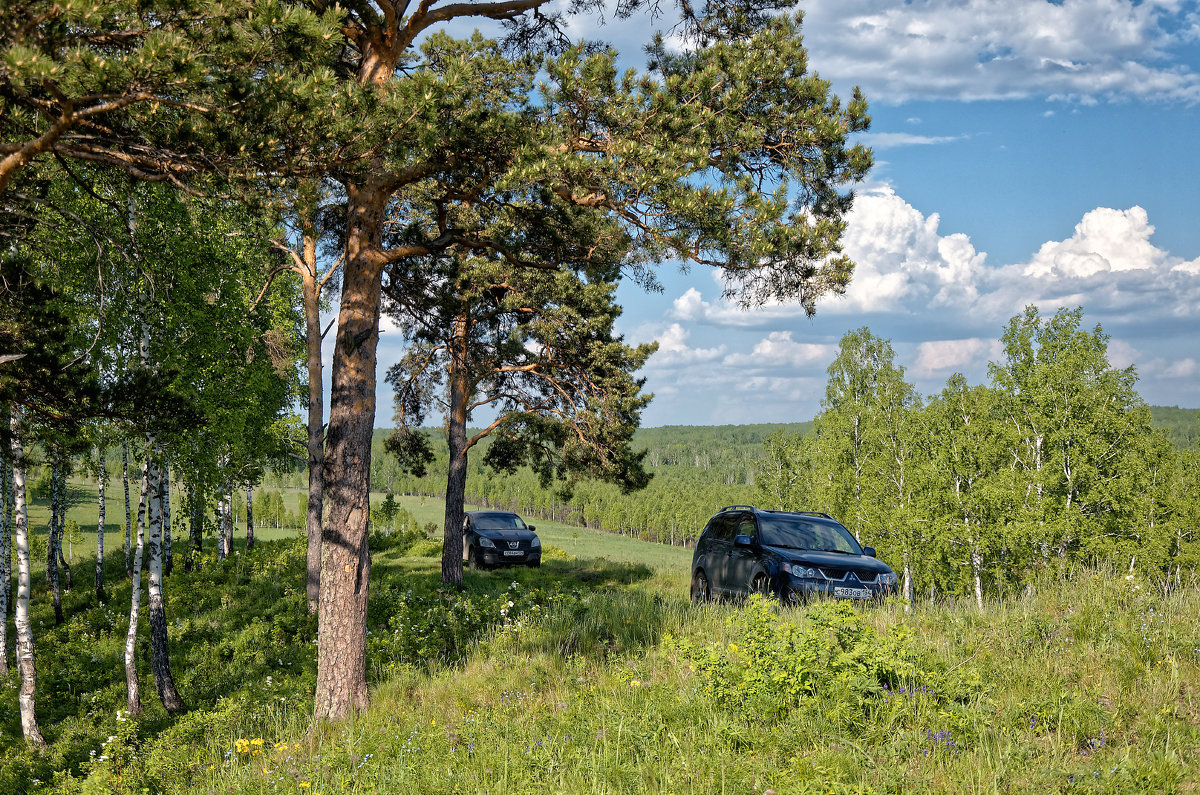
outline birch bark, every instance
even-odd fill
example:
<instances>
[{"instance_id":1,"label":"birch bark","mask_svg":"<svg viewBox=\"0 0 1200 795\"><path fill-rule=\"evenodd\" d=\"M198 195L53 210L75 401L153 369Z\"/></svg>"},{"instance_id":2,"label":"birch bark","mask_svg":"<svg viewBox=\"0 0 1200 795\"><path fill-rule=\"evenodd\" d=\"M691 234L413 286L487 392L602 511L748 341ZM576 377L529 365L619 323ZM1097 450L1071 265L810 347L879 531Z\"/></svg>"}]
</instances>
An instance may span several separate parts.
<instances>
[{"instance_id":1,"label":"birch bark","mask_svg":"<svg viewBox=\"0 0 1200 795\"><path fill-rule=\"evenodd\" d=\"M97 501L98 513L94 587L97 601L102 602L107 599L103 587L103 567L106 497L107 466L106 459L106 449L102 446L98 446L97 450L98 460L97 489Z\"/></svg>"},{"instance_id":2,"label":"birch bark","mask_svg":"<svg viewBox=\"0 0 1200 795\"><path fill-rule=\"evenodd\" d=\"M136 644L140 610L142 557L144 545L147 502L150 490L150 461L148 457L143 465L137 519L137 531L132 563L132 589L130 614L124 652L125 669L127 686L127 707L130 717L137 717L141 712L140 692L136 664Z\"/></svg>"},{"instance_id":3,"label":"birch bark","mask_svg":"<svg viewBox=\"0 0 1200 795\"><path fill-rule=\"evenodd\" d=\"M168 494L163 471L152 459L149 463L151 495L148 506L148 605L150 629L150 645L151 667L157 692L166 710L171 714L185 709L185 705L176 688L169 667L168 638L162 582L162 545L164 514L163 509L164 497ZM151 440L147 447L153 449Z\"/></svg>"},{"instance_id":4,"label":"birch bark","mask_svg":"<svg viewBox=\"0 0 1200 795\"><path fill-rule=\"evenodd\" d=\"M23 734L29 744L42 747L45 743L36 721L35 711L36 673L33 636L29 614L29 603L31 588L31 569L27 509L25 492L24 460L19 417L14 411L10 418L13 483L14 525L17 550L18 578L17 597L15 608L15 627L17 635L16 657L21 679L18 701Z\"/></svg>"},{"instance_id":5,"label":"birch bark","mask_svg":"<svg viewBox=\"0 0 1200 795\"><path fill-rule=\"evenodd\" d=\"M0 583L0 677L7 677L9 671L7 651L7 623L9 603L9 583L11 579L12 483L10 470L6 461L0 458L0 575L3 579Z\"/></svg>"}]
</instances>

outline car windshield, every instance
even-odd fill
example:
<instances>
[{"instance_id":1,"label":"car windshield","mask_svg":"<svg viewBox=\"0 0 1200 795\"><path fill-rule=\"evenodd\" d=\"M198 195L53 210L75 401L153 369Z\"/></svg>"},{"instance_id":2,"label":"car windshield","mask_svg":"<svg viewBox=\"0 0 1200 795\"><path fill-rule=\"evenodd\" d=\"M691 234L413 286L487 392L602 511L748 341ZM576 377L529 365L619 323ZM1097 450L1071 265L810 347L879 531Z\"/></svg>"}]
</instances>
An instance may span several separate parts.
<instances>
[{"instance_id":1,"label":"car windshield","mask_svg":"<svg viewBox=\"0 0 1200 795\"><path fill-rule=\"evenodd\" d=\"M520 518L513 514L485 514L474 517L473 523L476 529L481 530L523 530L527 527Z\"/></svg>"},{"instance_id":2,"label":"car windshield","mask_svg":"<svg viewBox=\"0 0 1200 795\"><path fill-rule=\"evenodd\" d=\"M764 545L806 550L817 550L862 555L862 549L846 528L835 522L819 522L793 516L760 516L760 543Z\"/></svg>"}]
</instances>

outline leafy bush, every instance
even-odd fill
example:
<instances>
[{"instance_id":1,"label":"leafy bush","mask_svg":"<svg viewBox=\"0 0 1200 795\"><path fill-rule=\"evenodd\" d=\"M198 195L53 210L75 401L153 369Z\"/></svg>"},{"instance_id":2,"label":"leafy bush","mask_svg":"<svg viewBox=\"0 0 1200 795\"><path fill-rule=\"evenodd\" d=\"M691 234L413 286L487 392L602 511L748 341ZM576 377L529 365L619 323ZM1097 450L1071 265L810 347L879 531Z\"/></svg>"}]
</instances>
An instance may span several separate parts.
<instances>
[{"instance_id":1,"label":"leafy bush","mask_svg":"<svg viewBox=\"0 0 1200 795\"><path fill-rule=\"evenodd\" d=\"M807 608L803 627L788 622L772 610L772 603L757 595L726 621L733 632L734 642L698 647L686 640L668 640L704 682L704 690L721 704L775 714L785 712L805 698L819 694L855 703L883 694L913 676L918 671L907 642L907 629L901 625L887 635L880 635L850 604L835 602L820 602Z\"/></svg>"}]
</instances>

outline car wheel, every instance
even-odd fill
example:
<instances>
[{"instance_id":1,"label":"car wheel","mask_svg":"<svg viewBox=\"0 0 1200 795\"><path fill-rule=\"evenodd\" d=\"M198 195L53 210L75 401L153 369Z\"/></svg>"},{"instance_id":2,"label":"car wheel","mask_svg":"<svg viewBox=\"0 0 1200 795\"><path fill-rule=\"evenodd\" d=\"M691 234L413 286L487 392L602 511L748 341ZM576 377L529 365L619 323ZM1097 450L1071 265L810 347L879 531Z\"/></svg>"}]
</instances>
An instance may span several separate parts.
<instances>
[{"instance_id":1,"label":"car wheel","mask_svg":"<svg viewBox=\"0 0 1200 795\"><path fill-rule=\"evenodd\" d=\"M468 557L469 567L474 570L483 570L485 567L478 551L475 547L469 549Z\"/></svg>"},{"instance_id":2,"label":"car wheel","mask_svg":"<svg viewBox=\"0 0 1200 795\"><path fill-rule=\"evenodd\" d=\"M772 594L769 577L765 574L760 572L753 577L750 586L750 593L762 595L769 598Z\"/></svg>"},{"instance_id":3,"label":"car wheel","mask_svg":"<svg viewBox=\"0 0 1200 795\"><path fill-rule=\"evenodd\" d=\"M691 589L691 599L694 604L701 604L708 601L710 597L710 591L708 579L703 569L696 571L693 577Z\"/></svg>"}]
</instances>

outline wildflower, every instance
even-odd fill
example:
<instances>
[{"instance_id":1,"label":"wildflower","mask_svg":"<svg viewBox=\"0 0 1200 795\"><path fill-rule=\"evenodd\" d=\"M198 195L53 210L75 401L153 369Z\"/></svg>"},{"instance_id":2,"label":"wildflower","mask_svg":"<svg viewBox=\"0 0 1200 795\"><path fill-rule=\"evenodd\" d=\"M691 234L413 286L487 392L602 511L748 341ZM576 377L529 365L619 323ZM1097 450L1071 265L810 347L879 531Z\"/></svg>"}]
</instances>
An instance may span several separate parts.
<instances>
[{"instance_id":1,"label":"wildflower","mask_svg":"<svg viewBox=\"0 0 1200 795\"><path fill-rule=\"evenodd\" d=\"M280 741L275 744L274 750L279 751L286 751L289 747L287 741Z\"/></svg>"},{"instance_id":2,"label":"wildflower","mask_svg":"<svg viewBox=\"0 0 1200 795\"><path fill-rule=\"evenodd\" d=\"M639 687L642 685L641 684L640 680L635 679L630 682L631 687Z\"/></svg>"},{"instance_id":3,"label":"wildflower","mask_svg":"<svg viewBox=\"0 0 1200 795\"><path fill-rule=\"evenodd\" d=\"M311 783L307 780L303 780L299 782L299 786L303 788L307 788L311 787Z\"/></svg>"}]
</instances>

